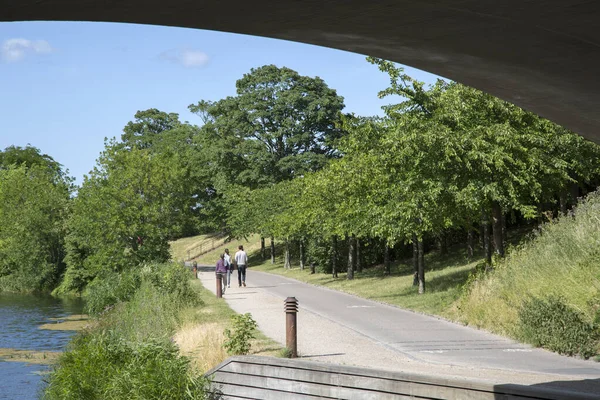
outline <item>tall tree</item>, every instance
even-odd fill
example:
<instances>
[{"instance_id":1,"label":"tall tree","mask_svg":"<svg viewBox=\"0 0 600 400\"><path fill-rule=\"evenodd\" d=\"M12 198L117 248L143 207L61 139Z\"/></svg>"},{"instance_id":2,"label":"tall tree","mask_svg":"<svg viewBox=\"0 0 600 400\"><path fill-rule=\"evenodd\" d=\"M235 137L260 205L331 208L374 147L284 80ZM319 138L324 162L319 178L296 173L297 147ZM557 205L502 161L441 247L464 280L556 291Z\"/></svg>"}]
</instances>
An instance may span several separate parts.
<instances>
[{"instance_id":1,"label":"tall tree","mask_svg":"<svg viewBox=\"0 0 600 400\"><path fill-rule=\"evenodd\" d=\"M18 167L14 165L0 169L0 291L3 289L15 291L44 291L51 290L57 285L64 270L64 253L65 221L67 217L70 200L70 184L66 182L55 182L57 171L49 170L47 165L33 163L30 167L23 163Z\"/></svg>"},{"instance_id":2,"label":"tall tree","mask_svg":"<svg viewBox=\"0 0 600 400\"><path fill-rule=\"evenodd\" d=\"M343 99L321 79L302 76L289 68L268 65L251 70L236 82L236 95L214 102L203 101L190 106L190 110L200 115L204 120L203 134L212 141L216 159L225 161L220 166L230 182L254 188L268 184L290 179L322 168L329 158L336 156L335 143L344 134L336 125L343 106Z\"/></svg>"}]
</instances>

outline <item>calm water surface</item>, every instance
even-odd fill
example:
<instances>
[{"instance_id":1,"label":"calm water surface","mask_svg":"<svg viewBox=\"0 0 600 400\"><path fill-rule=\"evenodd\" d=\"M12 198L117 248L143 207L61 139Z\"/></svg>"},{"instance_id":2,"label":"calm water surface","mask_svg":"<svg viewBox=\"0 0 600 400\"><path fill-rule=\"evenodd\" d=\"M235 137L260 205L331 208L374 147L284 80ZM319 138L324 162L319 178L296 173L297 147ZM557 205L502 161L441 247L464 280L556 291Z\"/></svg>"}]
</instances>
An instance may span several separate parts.
<instances>
[{"instance_id":1,"label":"calm water surface","mask_svg":"<svg viewBox=\"0 0 600 400\"><path fill-rule=\"evenodd\" d=\"M21 295L0 293L0 348L10 348L28 350L53 351L59 351L63 349L74 333L73 331L40 330L39 325L52 322L49 318L59 318L82 313L83 303L80 299L58 299L48 296ZM0 399L35 399L43 386L42 375L49 367L44 366L13 362L0 362Z\"/></svg>"}]
</instances>

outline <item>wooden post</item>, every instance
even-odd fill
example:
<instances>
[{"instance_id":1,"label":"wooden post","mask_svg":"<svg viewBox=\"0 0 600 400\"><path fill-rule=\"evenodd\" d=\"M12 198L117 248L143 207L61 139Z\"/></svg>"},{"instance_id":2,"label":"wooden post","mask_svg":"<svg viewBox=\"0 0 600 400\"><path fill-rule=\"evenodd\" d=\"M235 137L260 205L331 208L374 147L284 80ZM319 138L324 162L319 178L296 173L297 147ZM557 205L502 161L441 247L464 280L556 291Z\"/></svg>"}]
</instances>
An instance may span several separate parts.
<instances>
[{"instance_id":1,"label":"wooden post","mask_svg":"<svg viewBox=\"0 0 600 400\"><path fill-rule=\"evenodd\" d=\"M290 358L297 358L297 319L298 303L296 297L287 297L284 302L284 307L286 314L286 346L290 353Z\"/></svg>"}]
</instances>

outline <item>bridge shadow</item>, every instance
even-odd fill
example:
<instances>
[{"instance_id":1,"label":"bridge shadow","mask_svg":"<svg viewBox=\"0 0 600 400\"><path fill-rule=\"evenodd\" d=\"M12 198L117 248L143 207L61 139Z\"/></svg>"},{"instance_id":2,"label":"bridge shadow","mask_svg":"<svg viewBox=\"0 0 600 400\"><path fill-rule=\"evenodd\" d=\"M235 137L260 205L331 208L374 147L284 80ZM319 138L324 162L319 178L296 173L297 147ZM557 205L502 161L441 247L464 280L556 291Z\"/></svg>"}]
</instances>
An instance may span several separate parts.
<instances>
[{"instance_id":1,"label":"bridge shadow","mask_svg":"<svg viewBox=\"0 0 600 400\"><path fill-rule=\"evenodd\" d=\"M600 378L596 379L570 380L559 380L530 385L500 384L494 386L494 399L503 400L510 397L510 393L516 390L520 392L526 391L530 391L533 399L550 399L554 400L563 399L567 400L569 399L576 400L581 399L600 400Z\"/></svg>"}]
</instances>

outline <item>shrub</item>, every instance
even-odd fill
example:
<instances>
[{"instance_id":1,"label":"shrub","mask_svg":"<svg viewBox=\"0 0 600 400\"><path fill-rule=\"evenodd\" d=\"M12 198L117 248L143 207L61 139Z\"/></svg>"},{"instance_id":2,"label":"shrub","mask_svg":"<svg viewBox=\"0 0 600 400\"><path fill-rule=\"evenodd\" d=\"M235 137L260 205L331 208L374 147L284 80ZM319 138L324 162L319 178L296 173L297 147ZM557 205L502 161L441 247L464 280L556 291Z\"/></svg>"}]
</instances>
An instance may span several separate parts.
<instances>
[{"instance_id":1,"label":"shrub","mask_svg":"<svg viewBox=\"0 0 600 400\"><path fill-rule=\"evenodd\" d=\"M555 296L551 296L545 300L533 297L525 301L519 311L520 332L523 340L537 346L541 346L562 354L571 355L578 355L586 359L597 354L600 337L600 332L594 324L586 321L582 314L578 312L565 303L564 299Z\"/></svg>"},{"instance_id":2,"label":"shrub","mask_svg":"<svg viewBox=\"0 0 600 400\"><path fill-rule=\"evenodd\" d=\"M131 299L126 303L121 304L104 317L104 322L114 331L126 340L135 341L143 341L149 338L159 338L167 340L172 336L180 322L180 304L173 294L160 292L149 282L144 281Z\"/></svg>"},{"instance_id":3,"label":"shrub","mask_svg":"<svg viewBox=\"0 0 600 400\"><path fill-rule=\"evenodd\" d=\"M78 336L71 344L68 351L62 355L57 366L49 377L47 389L44 394L44 399L116 399L215 399L218 395L210 393L207 380L200 374L193 373L187 358L179 355L177 347L170 342L153 340L137 343L128 342L111 333L93 334L89 333Z\"/></svg>"},{"instance_id":4,"label":"shrub","mask_svg":"<svg viewBox=\"0 0 600 400\"><path fill-rule=\"evenodd\" d=\"M249 341L254 338L255 329L257 328L257 323L252 318L250 313L245 314L232 316L233 326L233 330L226 329L224 333L226 338L224 346L228 353L232 355L244 355L248 354L251 346Z\"/></svg>"},{"instance_id":5,"label":"shrub","mask_svg":"<svg viewBox=\"0 0 600 400\"><path fill-rule=\"evenodd\" d=\"M156 289L174 296L174 299L183 303L195 304L199 301L198 294L192 288L190 284L190 278L189 271L181 265L176 263L156 263L143 266L141 270L142 279L151 282Z\"/></svg>"},{"instance_id":6,"label":"shrub","mask_svg":"<svg viewBox=\"0 0 600 400\"><path fill-rule=\"evenodd\" d=\"M88 286L84 293L84 297L86 301L86 312L92 315L97 315L119 302L128 301L134 294L141 284L141 279L137 270L132 269L118 273L114 272L101 275L95 278Z\"/></svg>"},{"instance_id":7,"label":"shrub","mask_svg":"<svg viewBox=\"0 0 600 400\"><path fill-rule=\"evenodd\" d=\"M98 315L109 308L120 302L129 301L140 287L142 281L147 282L153 286L155 290L169 295L173 301L191 304L196 304L198 300L198 295L192 288L189 281L189 272L183 267L175 263L157 263L135 268L131 268L119 273L113 272L100 275L89 284L84 294L86 302L86 312L92 315Z\"/></svg>"}]
</instances>

